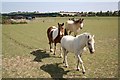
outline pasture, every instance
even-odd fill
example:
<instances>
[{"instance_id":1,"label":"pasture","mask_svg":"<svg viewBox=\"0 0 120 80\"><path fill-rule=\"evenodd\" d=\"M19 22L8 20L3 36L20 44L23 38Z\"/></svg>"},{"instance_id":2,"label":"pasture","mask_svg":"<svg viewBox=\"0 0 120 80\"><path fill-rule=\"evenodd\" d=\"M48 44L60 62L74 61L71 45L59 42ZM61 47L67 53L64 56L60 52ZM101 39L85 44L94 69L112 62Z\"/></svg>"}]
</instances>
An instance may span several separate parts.
<instances>
[{"instance_id":1,"label":"pasture","mask_svg":"<svg viewBox=\"0 0 120 80\"><path fill-rule=\"evenodd\" d=\"M74 53L69 53L68 56L68 61L69 67L65 68L63 63L63 58L59 58L59 44L57 44L57 50L56 55L52 55L54 54L49 52L49 46L46 32L48 27L52 26L53 25L57 25L58 21L60 23L67 21L70 17L42 17L31 21L26 24L3 25L2 28L2 77L5 78L114 78L118 77L118 18L116 17L85 17L84 20L84 26L82 30L78 33L88 32L95 35L95 50L96 50L94 54L90 54L88 50L87 51L83 53L82 58L86 70L86 74L82 74L81 69L80 71L76 71L76 59L74 55Z\"/></svg>"}]
</instances>

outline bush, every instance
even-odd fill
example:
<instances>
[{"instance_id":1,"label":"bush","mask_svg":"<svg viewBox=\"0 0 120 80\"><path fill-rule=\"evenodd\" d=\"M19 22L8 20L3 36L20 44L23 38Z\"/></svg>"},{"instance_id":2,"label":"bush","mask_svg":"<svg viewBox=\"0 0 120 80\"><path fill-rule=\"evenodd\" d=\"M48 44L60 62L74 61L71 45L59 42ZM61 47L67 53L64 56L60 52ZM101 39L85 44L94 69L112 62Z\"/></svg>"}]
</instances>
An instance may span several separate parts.
<instances>
[{"instance_id":1,"label":"bush","mask_svg":"<svg viewBox=\"0 0 120 80\"><path fill-rule=\"evenodd\" d=\"M2 18L2 22L0 23L5 24L27 24L28 23L27 20L19 19L18 20L10 19Z\"/></svg>"}]
</instances>

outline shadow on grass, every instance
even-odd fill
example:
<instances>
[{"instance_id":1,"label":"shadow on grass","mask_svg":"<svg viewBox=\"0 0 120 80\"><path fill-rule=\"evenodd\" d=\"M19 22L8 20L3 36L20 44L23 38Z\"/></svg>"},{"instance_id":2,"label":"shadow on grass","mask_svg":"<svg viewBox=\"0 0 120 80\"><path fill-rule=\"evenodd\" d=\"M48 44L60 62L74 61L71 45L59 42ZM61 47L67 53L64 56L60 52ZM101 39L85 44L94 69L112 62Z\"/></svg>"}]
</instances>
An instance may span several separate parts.
<instances>
[{"instance_id":1,"label":"shadow on grass","mask_svg":"<svg viewBox=\"0 0 120 80\"><path fill-rule=\"evenodd\" d=\"M43 50L35 50L37 51L33 51L29 54L35 55L33 56L36 56L33 61L42 62L42 59L45 58L50 57L49 53L45 53L47 52Z\"/></svg>"},{"instance_id":2,"label":"shadow on grass","mask_svg":"<svg viewBox=\"0 0 120 80\"><path fill-rule=\"evenodd\" d=\"M40 69L41 69L50 74L52 76L50 77L54 79L58 78L63 78L63 75L68 73L69 71L70 70L67 71L63 71L65 70L57 65L62 64L60 63L56 63L54 64L49 64L41 66ZM63 80L64 79L62 79L62 80Z\"/></svg>"}]
</instances>

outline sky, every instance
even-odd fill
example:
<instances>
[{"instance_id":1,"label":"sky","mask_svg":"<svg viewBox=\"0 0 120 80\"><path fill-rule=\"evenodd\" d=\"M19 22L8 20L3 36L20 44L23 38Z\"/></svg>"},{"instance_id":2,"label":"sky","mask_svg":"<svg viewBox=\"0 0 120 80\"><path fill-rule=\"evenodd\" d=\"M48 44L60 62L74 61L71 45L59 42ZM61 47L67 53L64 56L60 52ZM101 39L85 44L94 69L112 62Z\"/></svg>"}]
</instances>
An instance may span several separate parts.
<instances>
[{"instance_id":1,"label":"sky","mask_svg":"<svg viewBox=\"0 0 120 80\"><path fill-rule=\"evenodd\" d=\"M3 2L119 2L119 0L0 0Z\"/></svg>"},{"instance_id":2,"label":"sky","mask_svg":"<svg viewBox=\"0 0 120 80\"><path fill-rule=\"evenodd\" d=\"M83 1L85 2L76 2L78 1L70 2L37 2L33 1L35 2L30 2L31 1L29 0L29 2L26 1L27 2L22 2L23 1L19 2L17 2L17 0L16 1L15 3L13 0L11 2L7 2L7 0L4 0L2 3L2 13L16 12L19 11L23 12L23 11L27 12L25 11L32 12L36 11L43 12L57 12L61 11L76 12L80 12L84 11L82 12L97 11L109 11L107 10L112 11L118 10L118 4L117 0L113 1L115 0L113 0L110 2L108 2L104 0L106 2L89 2L91 1L87 2Z\"/></svg>"}]
</instances>

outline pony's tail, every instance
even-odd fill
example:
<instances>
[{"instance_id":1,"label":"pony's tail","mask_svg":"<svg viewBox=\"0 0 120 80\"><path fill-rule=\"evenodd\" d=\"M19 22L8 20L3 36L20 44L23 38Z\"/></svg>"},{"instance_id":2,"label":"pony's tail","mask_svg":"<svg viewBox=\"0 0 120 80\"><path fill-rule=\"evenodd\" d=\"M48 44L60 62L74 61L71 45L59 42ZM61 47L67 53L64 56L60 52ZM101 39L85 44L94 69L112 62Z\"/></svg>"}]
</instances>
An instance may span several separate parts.
<instances>
[{"instance_id":1,"label":"pony's tail","mask_svg":"<svg viewBox=\"0 0 120 80\"><path fill-rule=\"evenodd\" d=\"M67 30L65 28L64 35L68 35Z\"/></svg>"}]
</instances>

